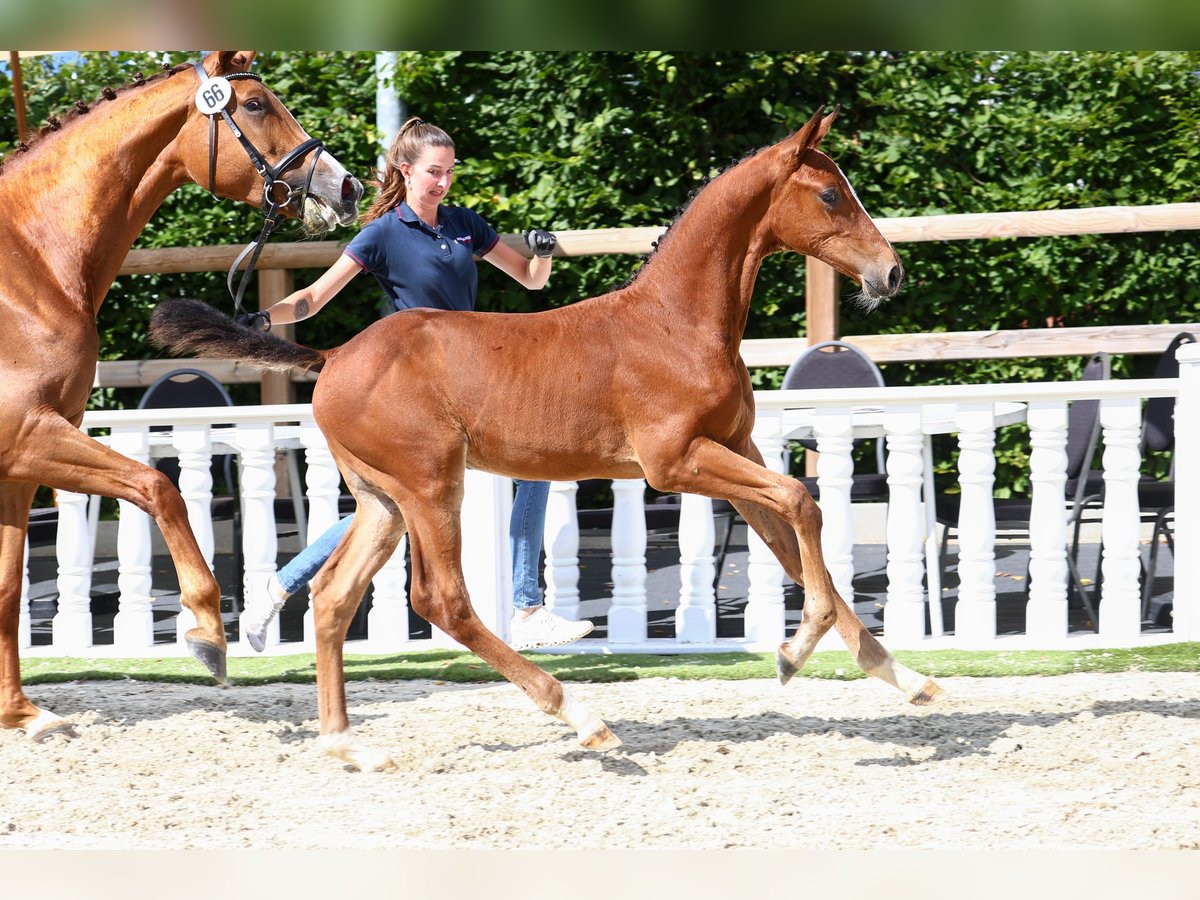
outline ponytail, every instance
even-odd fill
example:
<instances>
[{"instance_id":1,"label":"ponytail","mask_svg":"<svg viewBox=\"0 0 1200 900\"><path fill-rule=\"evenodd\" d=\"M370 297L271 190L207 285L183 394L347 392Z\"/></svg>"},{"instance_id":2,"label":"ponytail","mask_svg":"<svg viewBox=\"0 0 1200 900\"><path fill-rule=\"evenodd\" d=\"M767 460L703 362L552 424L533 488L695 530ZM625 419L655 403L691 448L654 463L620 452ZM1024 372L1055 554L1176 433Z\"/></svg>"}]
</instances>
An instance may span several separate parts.
<instances>
[{"instance_id":1,"label":"ponytail","mask_svg":"<svg viewBox=\"0 0 1200 900\"><path fill-rule=\"evenodd\" d=\"M406 191L404 177L400 167L401 163L415 164L428 147L447 147L454 150L454 143L445 131L417 117L410 117L399 129L387 152L384 168L377 171L377 179L373 182L378 191L377 195L366 211L361 214L359 224L364 225L384 215L405 199Z\"/></svg>"}]
</instances>

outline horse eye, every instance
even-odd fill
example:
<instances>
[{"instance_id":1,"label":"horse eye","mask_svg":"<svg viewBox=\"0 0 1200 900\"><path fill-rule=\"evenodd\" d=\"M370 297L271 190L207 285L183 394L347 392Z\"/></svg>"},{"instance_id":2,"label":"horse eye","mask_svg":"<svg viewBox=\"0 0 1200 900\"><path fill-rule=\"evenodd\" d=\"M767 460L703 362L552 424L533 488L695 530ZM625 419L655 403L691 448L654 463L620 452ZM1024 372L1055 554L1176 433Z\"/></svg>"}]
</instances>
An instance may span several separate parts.
<instances>
[{"instance_id":1,"label":"horse eye","mask_svg":"<svg viewBox=\"0 0 1200 900\"><path fill-rule=\"evenodd\" d=\"M819 195L819 199L828 206L834 205L838 198L838 191L834 188L828 188Z\"/></svg>"},{"instance_id":2,"label":"horse eye","mask_svg":"<svg viewBox=\"0 0 1200 900\"><path fill-rule=\"evenodd\" d=\"M263 110L264 106L261 101L255 98L249 98L243 105L248 112L258 112Z\"/></svg>"}]
</instances>

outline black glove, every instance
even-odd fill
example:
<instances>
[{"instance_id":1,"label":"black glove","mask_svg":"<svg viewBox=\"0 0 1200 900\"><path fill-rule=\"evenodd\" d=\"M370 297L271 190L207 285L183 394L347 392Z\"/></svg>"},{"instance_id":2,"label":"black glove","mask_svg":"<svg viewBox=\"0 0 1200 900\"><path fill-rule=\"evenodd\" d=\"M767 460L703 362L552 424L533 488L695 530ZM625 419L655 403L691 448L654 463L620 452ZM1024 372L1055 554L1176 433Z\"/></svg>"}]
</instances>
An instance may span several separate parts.
<instances>
[{"instance_id":1,"label":"black glove","mask_svg":"<svg viewBox=\"0 0 1200 900\"><path fill-rule=\"evenodd\" d=\"M526 245L536 257L548 258L553 256L557 245L557 239L553 233L540 229L532 229L523 233Z\"/></svg>"},{"instance_id":2,"label":"black glove","mask_svg":"<svg viewBox=\"0 0 1200 900\"><path fill-rule=\"evenodd\" d=\"M261 311L260 312L246 313L238 314L235 318L235 323L242 327L247 328L256 332L266 332L270 330L271 324L271 319L268 311Z\"/></svg>"}]
</instances>

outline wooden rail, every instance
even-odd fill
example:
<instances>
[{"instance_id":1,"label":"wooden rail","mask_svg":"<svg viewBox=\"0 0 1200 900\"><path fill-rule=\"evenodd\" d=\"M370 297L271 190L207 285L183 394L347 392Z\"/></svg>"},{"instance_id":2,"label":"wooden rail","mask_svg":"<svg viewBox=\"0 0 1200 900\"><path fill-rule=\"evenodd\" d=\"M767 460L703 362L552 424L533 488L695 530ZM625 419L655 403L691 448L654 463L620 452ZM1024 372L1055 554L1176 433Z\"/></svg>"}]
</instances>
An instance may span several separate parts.
<instances>
[{"instance_id":1,"label":"wooden rail","mask_svg":"<svg viewBox=\"0 0 1200 900\"><path fill-rule=\"evenodd\" d=\"M1085 355L1102 350L1114 354L1159 354L1179 330L1200 330L1200 326L1189 324L1151 325L841 337L863 349L878 362L955 360ZM880 231L893 242L1015 238L1200 229L1200 202L1151 206L1109 207L875 219ZM840 336L837 273L811 258L805 267L809 332L804 338L746 340L741 349L748 367L787 366L808 344ZM205 369L225 383L264 382L264 402L289 402L289 376L269 372L265 379L259 371L225 361L195 359L101 362L97 369L96 387L145 387L161 374L182 365ZM260 305L267 307L291 291L294 269L329 267L340 255L346 243L338 240L267 244L260 257ZM199 247L131 250L120 270L120 275L226 271L244 244ZM558 231L559 257L577 257L611 254L646 254L665 230L662 226ZM501 235L505 243L528 256L520 235ZM293 375L291 381L312 380L312 375Z\"/></svg>"}]
</instances>

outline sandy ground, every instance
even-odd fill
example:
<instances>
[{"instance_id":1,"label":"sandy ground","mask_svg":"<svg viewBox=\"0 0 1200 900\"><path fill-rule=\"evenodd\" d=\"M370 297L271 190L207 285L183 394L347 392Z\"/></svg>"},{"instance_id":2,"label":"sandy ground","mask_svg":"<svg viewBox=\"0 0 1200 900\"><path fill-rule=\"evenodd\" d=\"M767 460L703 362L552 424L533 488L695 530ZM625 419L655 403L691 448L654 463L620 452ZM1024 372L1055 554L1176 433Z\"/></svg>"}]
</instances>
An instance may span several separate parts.
<instances>
[{"instance_id":1,"label":"sandy ground","mask_svg":"<svg viewBox=\"0 0 1200 900\"><path fill-rule=\"evenodd\" d=\"M315 688L310 685L216 688L107 682L33 686L30 697L76 723L81 737L35 745L18 732L0 732L0 849L103 848L572 848L1197 848L1200 840L1200 711L1194 674L1135 673L1044 678L945 679L950 698L936 708L914 709L880 682L796 679L785 688L772 681L689 682L661 679L571 688L606 718L625 746L604 754L583 751L564 725L541 714L511 685L466 686L417 682L348 684L354 729L375 745L392 750L401 770L390 774L354 773L316 749Z\"/></svg>"}]
</instances>

